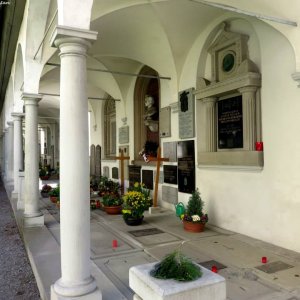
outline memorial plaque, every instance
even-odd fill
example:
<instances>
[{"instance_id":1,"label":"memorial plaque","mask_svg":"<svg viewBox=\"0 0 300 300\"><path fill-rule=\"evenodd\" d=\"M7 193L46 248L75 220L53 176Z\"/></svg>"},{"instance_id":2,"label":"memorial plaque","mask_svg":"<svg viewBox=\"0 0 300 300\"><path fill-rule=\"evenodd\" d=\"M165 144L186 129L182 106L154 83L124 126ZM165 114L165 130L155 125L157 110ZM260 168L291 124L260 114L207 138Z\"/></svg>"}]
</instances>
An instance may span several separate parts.
<instances>
[{"instance_id":1,"label":"memorial plaque","mask_svg":"<svg viewBox=\"0 0 300 300\"><path fill-rule=\"evenodd\" d=\"M179 113L178 117L179 123L179 137L182 139L191 138L195 136L195 116L194 112L195 108L195 98L193 92L194 88L191 88L186 90L179 92L179 105L178 103L179 108L178 113Z\"/></svg>"},{"instance_id":2,"label":"memorial plaque","mask_svg":"<svg viewBox=\"0 0 300 300\"><path fill-rule=\"evenodd\" d=\"M90 175L93 176L94 176L96 172L95 171L95 145L91 145L90 148Z\"/></svg>"},{"instance_id":3,"label":"memorial plaque","mask_svg":"<svg viewBox=\"0 0 300 300\"><path fill-rule=\"evenodd\" d=\"M119 144L124 144L129 143L129 126L124 126L119 128Z\"/></svg>"},{"instance_id":4,"label":"memorial plaque","mask_svg":"<svg viewBox=\"0 0 300 300\"><path fill-rule=\"evenodd\" d=\"M178 202L178 190L177 188L163 185L162 188L162 200L169 203L173 204L177 204Z\"/></svg>"},{"instance_id":5,"label":"memorial plaque","mask_svg":"<svg viewBox=\"0 0 300 300\"><path fill-rule=\"evenodd\" d=\"M171 109L169 105L168 107L160 108L159 119L159 128L160 136L161 138L166 137L170 137L171 135L171 120L170 115Z\"/></svg>"},{"instance_id":6,"label":"memorial plaque","mask_svg":"<svg viewBox=\"0 0 300 300\"><path fill-rule=\"evenodd\" d=\"M141 166L131 165L128 166L129 172L129 185L132 186L133 186L135 182L141 182Z\"/></svg>"},{"instance_id":7,"label":"memorial plaque","mask_svg":"<svg viewBox=\"0 0 300 300\"><path fill-rule=\"evenodd\" d=\"M241 95L233 97L227 99L218 101L218 148L220 149L243 148L243 119L242 100L242 96Z\"/></svg>"},{"instance_id":8,"label":"memorial plaque","mask_svg":"<svg viewBox=\"0 0 300 300\"><path fill-rule=\"evenodd\" d=\"M109 178L109 167L108 166L104 166L103 169L103 176Z\"/></svg>"},{"instance_id":9,"label":"memorial plaque","mask_svg":"<svg viewBox=\"0 0 300 300\"><path fill-rule=\"evenodd\" d=\"M163 157L168 158L169 158L169 162L177 162L177 142L167 142L163 143Z\"/></svg>"},{"instance_id":10,"label":"memorial plaque","mask_svg":"<svg viewBox=\"0 0 300 300\"><path fill-rule=\"evenodd\" d=\"M163 165L164 175L164 182L166 183L173 184L177 185L177 166L169 165Z\"/></svg>"},{"instance_id":11,"label":"memorial plaque","mask_svg":"<svg viewBox=\"0 0 300 300\"><path fill-rule=\"evenodd\" d=\"M146 185L144 186L148 189L153 190L153 171L151 170L142 170L142 183Z\"/></svg>"},{"instance_id":12,"label":"memorial plaque","mask_svg":"<svg viewBox=\"0 0 300 300\"><path fill-rule=\"evenodd\" d=\"M179 142L177 142L178 168L178 188L180 192L187 193L192 193L195 189L195 159L194 146L194 142L193 140Z\"/></svg>"},{"instance_id":13,"label":"memorial plaque","mask_svg":"<svg viewBox=\"0 0 300 300\"><path fill-rule=\"evenodd\" d=\"M96 146L95 157L95 175L97 176L101 176L101 149L100 145L98 145Z\"/></svg>"},{"instance_id":14,"label":"memorial plaque","mask_svg":"<svg viewBox=\"0 0 300 300\"><path fill-rule=\"evenodd\" d=\"M115 179L119 179L119 175L118 168L117 167L113 167L112 170L112 178Z\"/></svg>"}]
</instances>

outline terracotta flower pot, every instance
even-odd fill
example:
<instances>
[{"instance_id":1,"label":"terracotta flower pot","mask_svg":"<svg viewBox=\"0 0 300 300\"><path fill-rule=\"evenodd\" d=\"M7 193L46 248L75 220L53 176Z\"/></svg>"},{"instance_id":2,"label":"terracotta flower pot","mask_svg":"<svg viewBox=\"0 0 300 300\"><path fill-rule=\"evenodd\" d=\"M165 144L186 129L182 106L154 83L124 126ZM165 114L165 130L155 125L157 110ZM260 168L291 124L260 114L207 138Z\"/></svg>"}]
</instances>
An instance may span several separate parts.
<instances>
[{"instance_id":1,"label":"terracotta flower pot","mask_svg":"<svg viewBox=\"0 0 300 300\"><path fill-rule=\"evenodd\" d=\"M191 232L200 232L204 231L205 225L206 224L200 223L196 223L183 220L184 230Z\"/></svg>"},{"instance_id":2,"label":"terracotta flower pot","mask_svg":"<svg viewBox=\"0 0 300 300\"><path fill-rule=\"evenodd\" d=\"M108 214L113 214L111 215L119 214L121 213L122 207L121 205L117 206L104 206L105 212Z\"/></svg>"},{"instance_id":3,"label":"terracotta flower pot","mask_svg":"<svg viewBox=\"0 0 300 300\"><path fill-rule=\"evenodd\" d=\"M58 197L52 196L50 196L50 198L51 202L56 203L58 199Z\"/></svg>"}]
</instances>

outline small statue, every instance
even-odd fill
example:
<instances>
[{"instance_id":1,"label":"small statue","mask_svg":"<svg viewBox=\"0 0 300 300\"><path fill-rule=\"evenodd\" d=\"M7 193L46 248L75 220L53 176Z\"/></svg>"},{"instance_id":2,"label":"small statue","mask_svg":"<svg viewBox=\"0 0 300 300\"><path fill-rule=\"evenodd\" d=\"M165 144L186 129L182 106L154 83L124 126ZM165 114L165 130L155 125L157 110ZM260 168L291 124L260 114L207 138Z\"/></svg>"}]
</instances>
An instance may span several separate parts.
<instances>
[{"instance_id":1,"label":"small statue","mask_svg":"<svg viewBox=\"0 0 300 300\"><path fill-rule=\"evenodd\" d=\"M157 110L154 99L152 96L146 95L145 98L145 105L144 124L153 132L157 132L158 130L158 129Z\"/></svg>"}]
</instances>

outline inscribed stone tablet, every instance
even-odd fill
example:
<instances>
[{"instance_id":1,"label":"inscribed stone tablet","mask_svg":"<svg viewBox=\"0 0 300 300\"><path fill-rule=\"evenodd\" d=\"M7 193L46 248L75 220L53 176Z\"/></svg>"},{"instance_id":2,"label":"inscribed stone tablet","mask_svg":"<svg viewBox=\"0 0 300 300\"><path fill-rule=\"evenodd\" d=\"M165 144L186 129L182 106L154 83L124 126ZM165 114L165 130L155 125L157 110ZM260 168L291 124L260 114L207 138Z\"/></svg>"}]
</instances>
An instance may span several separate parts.
<instances>
[{"instance_id":1,"label":"inscribed stone tablet","mask_svg":"<svg viewBox=\"0 0 300 300\"><path fill-rule=\"evenodd\" d=\"M98 145L96 146L95 159L95 175L97 176L101 176L101 149L100 145Z\"/></svg>"},{"instance_id":2,"label":"inscribed stone tablet","mask_svg":"<svg viewBox=\"0 0 300 300\"><path fill-rule=\"evenodd\" d=\"M117 167L113 167L112 170L112 178L115 179L119 179L119 175L118 168Z\"/></svg>"},{"instance_id":3,"label":"inscribed stone tablet","mask_svg":"<svg viewBox=\"0 0 300 300\"><path fill-rule=\"evenodd\" d=\"M151 170L142 170L142 181L145 185L147 189L153 190L153 171Z\"/></svg>"},{"instance_id":4,"label":"inscribed stone tablet","mask_svg":"<svg viewBox=\"0 0 300 300\"><path fill-rule=\"evenodd\" d=\"M195 105L193 90L195 89L191 88L186 90L179 92L179 113L178 117L179 123L179 137L182 139L195 137L195 119L194 115Z\"/></svg>"},{"instance_id":5,"label":"inscribed stone tablet","mask_svg":"<svg viewBox=\"0 0 300 300\"><path fill-rule=\"evenodd\" d=\"M95 145L91 145L90 148L90 175L93 176L95 175Z\"/></svg>"},{"instance_id":6,"label":"inscribed stone tablet","mask_svg":"<svg viewBox=\"0 0 300 300\"><path fill-rule=\"evenodd\" d=\"M129 185L132 186L133 186L135 182L141 182L141 166L131 165L128 166L129 172Z\"/></svg>"},{"instance_id":7,"label":"inscribed stone tablet","mask_svg":"<svg viewBox=\"0 0 300 300\"><path fill-rule=\"evenodd\" d=\"M166 183L173 184L177 184L177 166L169 165L163 165L164 173L164 182Z\"/></svg>"},{"instance_id":8,"label":"inscribed stone tablet","mask_svg":"<svg viewBox=\"0 0 300 300\"><path fill-rule=\"evenodd\" d=\"M103 175L104 177L108 177L109 179L109 167L108 166L104 166L103 169Z\"/></svg>"},{"instance_id":9,"label":"inscribed stone tablet","mask_svg":"<svg viewBox=\"0 0 300 300\"><path fill-rule=\"evenodd\" d=\"M162 186L162 200L172 204L177 204L178 202L178 189L173 187L167 186L163 185L165 186Z\"/></svg>"},{"instance_id":10,"label":"inscribed stone tablet","mask_svg":"<svg viewBox=\"0 0 300 300\"><path fill-rule=\"evenodd\" d=\"M129 126L124 126L119 128L119 144L124 144L129 143Z\"/></svg>"},{"instance_id":11,"label":"inscribed stone tablet","mask_svg":"<svg viewBox=\"0 0 300 300\"><path fill-rule=\"evenodd\" d=\"M169 162L176 162L177 160L177 142L167 142L163 143L163 157L169 159Z\"/></svg>"}]
</instances>

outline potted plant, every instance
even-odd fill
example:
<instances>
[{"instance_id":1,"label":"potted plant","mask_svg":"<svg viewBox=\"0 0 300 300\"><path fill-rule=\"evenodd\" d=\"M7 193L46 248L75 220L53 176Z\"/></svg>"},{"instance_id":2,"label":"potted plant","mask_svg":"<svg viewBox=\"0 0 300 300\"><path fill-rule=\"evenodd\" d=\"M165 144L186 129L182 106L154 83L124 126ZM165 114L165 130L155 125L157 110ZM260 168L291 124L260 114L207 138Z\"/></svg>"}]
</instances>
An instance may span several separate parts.
<instances>
[{"instance_id":1,"label":"potted plant","mask_svg":"<svg viewBox=\"0 0 300 300\"><path fill-rule=\"evenodd\" d=\"M55 203L59 200L60 194L60 189L59 184L57 187L53 188L52 189L49 193L50 199L53 203Z\"/></svg>"},{"instance_id":2,"label":"potted plant","mask_svg":"<svg viewBox=\"0 0 300 300\"><path fill-rule=\"evenodd\" d=\"M49 178L49 176L46 169L42 167L42 168L39 169L39 176L41 180L48 180Z\"/></svg>"},{"instance_id":3,"label":"potted plant","mask_svg":"<svg viewBox=\"0 0 300 300\"><path fill-rule=\"evenodd\" d=\"M43 198L47 198L49 196L49 192L53 189L52 188L50 185L44 184L46 185L43 185L41 192L41 194Z\"/></svg>"},{"instance_id":4,"label":"potted plant","mask_svg":"<svg viewBox=\"0 0 300 300\"><path fill-rule=\"evenodd\" d=\"M150 207L151 205L150 191L143 186L145 185L136 182L133 187L128 189L127 193L123 197L123 207L122 212L124 220L127 225L138 225L142 223L144 216L144 211Z\"/></svg>"},{"instance_id":5,"label":"potted plant","mask_svg":"<svg viewBox=\"0 0 300 300\"><path fill-rule=\"evenodd\" d=\"M204 202L202 200L199 192L197 188L192 194L188 202L188 205L186 211L182 216L181 214L181 218L183 222L184 228L186 231L195 232L201 232L205 229L205 225L208 221L208 217L207 214L204 214L203 211Z\"/></svg>"},{"instance_id":6,"label":"potted plant","mask_svg":"<svg viewBox=\"0 0 300 300\"><path fill-rule=\"evenodd\" d=\"M117 214L121 213L122 207L122 199L119 193L117 192L112 192L104 195L102 202L102 203L107 214ZM96 207L96 202L95 204L95 209Z\"/></svg>"}]
</instances>

